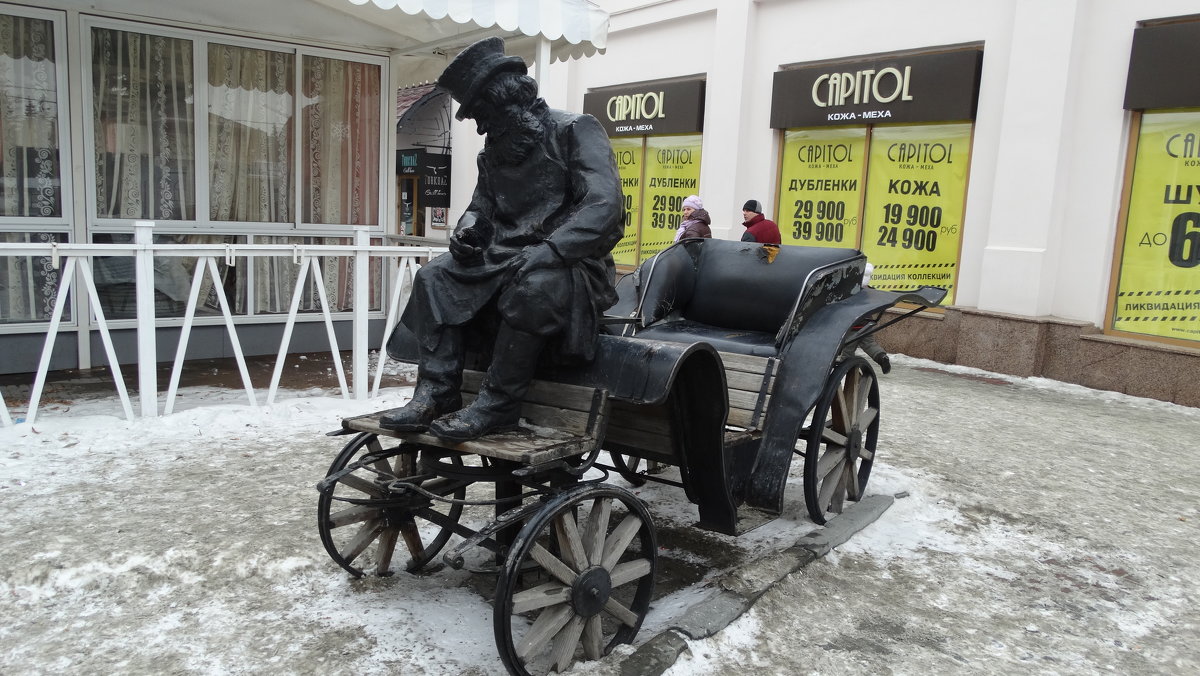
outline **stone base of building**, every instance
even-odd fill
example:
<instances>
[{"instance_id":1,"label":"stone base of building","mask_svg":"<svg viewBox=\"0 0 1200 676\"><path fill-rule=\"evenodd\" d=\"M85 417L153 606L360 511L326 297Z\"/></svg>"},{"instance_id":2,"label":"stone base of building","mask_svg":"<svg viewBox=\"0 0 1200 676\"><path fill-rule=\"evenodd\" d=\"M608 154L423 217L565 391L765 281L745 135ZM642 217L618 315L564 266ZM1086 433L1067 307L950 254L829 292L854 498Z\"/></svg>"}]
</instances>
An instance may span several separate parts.
<instances>
[{"instance_id":1,"label":"stone base of building","mask_svg":"<svg viewBox=\"0 0 1200 676\"><path fill-rule=\"evenodd\" d=\"M961 307L951 307L942 312L924 312L884 329L876 336L888 351L950 364L956 364L1023 377L1042 377L1200 408L1200 350L1106 335L1093 324L1053 317L1033 318Z\"/></svg>"}]
</instances>

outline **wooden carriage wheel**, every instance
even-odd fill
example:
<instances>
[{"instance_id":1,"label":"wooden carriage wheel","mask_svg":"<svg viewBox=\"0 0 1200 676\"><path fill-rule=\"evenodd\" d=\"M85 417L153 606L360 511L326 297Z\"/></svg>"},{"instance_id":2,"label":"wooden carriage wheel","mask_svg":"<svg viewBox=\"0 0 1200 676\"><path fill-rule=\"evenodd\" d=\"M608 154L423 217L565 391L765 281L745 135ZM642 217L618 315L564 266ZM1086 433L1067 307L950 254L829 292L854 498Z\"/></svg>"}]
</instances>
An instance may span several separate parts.
<instances>
[{"instance_id":1,"label":"wooden carriage wheel","mask_svg":"<svg viewBox=\"0 0 1200 676\"><path fill-rule=\"evenodd\" d=\"M806 506L813 521L822 524L844 510L846 500L857 501L863 497L875 456L879 422L879 390L877 376L866 360L860 357L851 357L838 365L833 371L823 393L814 410L810 425L801 432L807 443L803 471L803 481Z\"/></svg>"},{"instance_id":2,"label":"wooden carriage wheel","mask_svg":"<svg viewBox=\"0 0 1200 676\"><path fill-rule=\"evenodd\" d=\"M362 465L343 475L322 490L318 502L318 528L322 542L331 558L343 568L357 577L369 572L382 576L390 575L397 545L402 542L409 557L404 564L405 571L416 572L428 564L448 542L463 511L462 503L446 503L414 492L394 493L387 488L394 480L416 476L416 451L401 445L384 449L377 434L361 433L348 443L333 462L327 475L332 476L357 463ZM467 481L426 477L412 482L431 494L461 500L465 498ZM453 463L462 466L462 460L454 456Z\"/></svg>"},{"instance_id":3,"label":"wooden carriage wheel","mask_svg":"<svg viewBox=\"0 0 1200 676\"><path fill-rule=\"evenodd\" d=\"M497 585L494 610L494 631L499 652L510 673L524 676L565 670L576 661L599 659L618 644L632 642L648 610L657 566L657 547L653 523L644 505L628 491L611 485L588 485L573 488L548 501L545 507L527 521L510 550Z\"/></svg>"},{"instance_id":4,"label":"wooden carriage wheel","mask_svg":"<svg viewBox=\"0 0 1200 676\"><path fill-rule=\"evenodd\" d=\"M628 456L615 452L610 451L609 454L614 466L625 481L635 487L642 487L647 481L644 472L649 470L650 463L637 456Z\"/></svg>"}]
</instances>

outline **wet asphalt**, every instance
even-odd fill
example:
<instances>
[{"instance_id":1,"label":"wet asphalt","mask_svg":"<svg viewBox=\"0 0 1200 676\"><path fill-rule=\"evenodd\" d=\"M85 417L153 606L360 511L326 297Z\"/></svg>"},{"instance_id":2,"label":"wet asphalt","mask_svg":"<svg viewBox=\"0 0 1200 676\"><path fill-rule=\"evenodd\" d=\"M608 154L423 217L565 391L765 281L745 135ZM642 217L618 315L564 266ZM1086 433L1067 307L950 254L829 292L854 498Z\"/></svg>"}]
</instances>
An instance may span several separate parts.
<instances>
[{"instance_id":1,"label":"wet asphalt","mask_svg":"<svg viewBox=\"0 0 1200 676\"><path fill-rule=\"evenodd\" d=\"M723 579L721 593L696 606L682 620L598 672L629 674L743 674L749 669L770 674L1013 674L1196 674L1200 666L1200 410L1040 379L1018 379L898 356L892 373L882 377L880 453L869 490L881 501L842 516L844 535L816 533L789 550L765 557L749 571Z\"/></svg>"}]
</instances>

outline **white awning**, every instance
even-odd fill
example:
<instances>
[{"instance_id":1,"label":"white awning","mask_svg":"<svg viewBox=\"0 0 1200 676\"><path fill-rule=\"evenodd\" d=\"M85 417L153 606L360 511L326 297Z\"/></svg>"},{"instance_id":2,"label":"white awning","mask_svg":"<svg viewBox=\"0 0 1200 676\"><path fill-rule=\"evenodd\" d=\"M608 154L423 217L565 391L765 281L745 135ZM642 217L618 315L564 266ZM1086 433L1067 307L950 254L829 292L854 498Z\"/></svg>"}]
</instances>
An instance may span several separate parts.
<instances>
[{"instance_id":1,"label":"white awning","mask_svg":"<svg viewBox=\"0 0 1200 676\"><path fill-rule=\"evenodd\" d=\"M481 38L497 35L507 40L543 37L551 42L551 59L561 61L605 52L608 27L608 13L588 0L315 0L396 34L404 41L392 46L408 54L454 53Z\"/></svg>"}]
</instances>

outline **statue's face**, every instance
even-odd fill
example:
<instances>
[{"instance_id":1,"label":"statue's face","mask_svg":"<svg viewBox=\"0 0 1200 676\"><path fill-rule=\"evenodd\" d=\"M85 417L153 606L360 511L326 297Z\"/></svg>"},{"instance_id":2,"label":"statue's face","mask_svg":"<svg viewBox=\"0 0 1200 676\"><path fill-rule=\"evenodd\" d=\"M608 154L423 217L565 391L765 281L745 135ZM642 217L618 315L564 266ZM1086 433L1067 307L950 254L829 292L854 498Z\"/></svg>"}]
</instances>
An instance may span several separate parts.
<instances>
[{"instance_id":1,"label":"statue's face","mask_svg":"<svg viewBox=\"0 0 1200 676\"><path fill-rule=\"evenodd\" d=\"M491 133L499 128L503 119L502 110L485 102L475 106L469 117L475 120L477 127L477 133L483 135Z\"/></svg>"}]
</instances>

